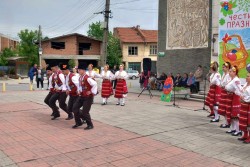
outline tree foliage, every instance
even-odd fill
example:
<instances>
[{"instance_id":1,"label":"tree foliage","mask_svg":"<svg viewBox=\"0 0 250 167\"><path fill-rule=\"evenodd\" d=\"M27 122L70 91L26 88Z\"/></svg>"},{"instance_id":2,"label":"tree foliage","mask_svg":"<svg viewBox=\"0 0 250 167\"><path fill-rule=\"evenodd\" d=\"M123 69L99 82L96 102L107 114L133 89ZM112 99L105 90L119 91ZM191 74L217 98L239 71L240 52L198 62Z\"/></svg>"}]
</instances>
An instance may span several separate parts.
<instances>
[{"instance_id":1,"label":"tree foliage","mask_svg":"<svg viewBox=\"0 0 250 167\"><path fill-rule=\"evenodd\" d=\"M120 43L119 39L115 37L112 33L113 32L109 32L108 38L107 59L107 64L109 64L111 68L112 67L121 63L122 59L122 53L120 45ZM99 21L100 22L96 22L89 25L89 29L87 33L89 37L90 37L101 40L103 39L103 35L104 31L101 27L101 22Z\"/></svg>"},{"instance_id":2,"label":"tree foliage","mask_svg":"<svg viewBox=\"0 0 250 167\"><path fill-rule=\"evenodd\" d=\"M38 40L38 31L30 31L27 29L23 30L21 30L19 34L18 32L19 39L20 37L19 51L19 55L25 57L26 57L30 65L37 64L38 64L39 59L38 56L38 45L37 47L36 43Z\"/></svg>"},{"instance_id":3,"label":"tree foliage","mask_svg":"<svg viewBox=\"0 0 250 167\"><path fill-rule=\"evenodd\" d=\"M0 55L0 65L3 66L7 65L8 61L7 58L12 57L16 55L16 51L9 48L5 48Z\"/></svg>"}]
</instances>

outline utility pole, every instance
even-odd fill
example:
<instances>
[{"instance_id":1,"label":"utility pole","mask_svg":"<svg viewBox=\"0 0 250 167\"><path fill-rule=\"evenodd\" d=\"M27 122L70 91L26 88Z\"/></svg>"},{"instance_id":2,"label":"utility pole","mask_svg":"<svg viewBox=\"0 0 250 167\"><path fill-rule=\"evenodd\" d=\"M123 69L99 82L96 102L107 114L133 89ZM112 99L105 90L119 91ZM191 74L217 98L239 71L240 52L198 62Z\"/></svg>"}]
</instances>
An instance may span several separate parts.
<instances>
[{"instance_id":1,"label":"utility pole","mask_svg":"<svg viewBox=\"0 0 250 167\"><path fill-rule=\"evenodd\" d=\"M110 0L106 0L106 2L104 14L104 26L105 24L104 29L103 42L103 46L102 49L103 47L102 53L103 51L102 55L101 60L101 65L103 68L107 61L107 48L108 42L109 26L109 20L111 11L110 10Z\"/></svg>"},{"instance_id":2,"label":"utility pole","mask_svg":"<svg viewBox=\"0 0 250 167\"><path fill-rule=\"evenodd\" d=\"M41 25L39 25L39 30L38 34L39 42L39 64L40 68L42 68L41 65L41 61L42 51L41 40L42 36Z\"/></svg>"}]
</instances>

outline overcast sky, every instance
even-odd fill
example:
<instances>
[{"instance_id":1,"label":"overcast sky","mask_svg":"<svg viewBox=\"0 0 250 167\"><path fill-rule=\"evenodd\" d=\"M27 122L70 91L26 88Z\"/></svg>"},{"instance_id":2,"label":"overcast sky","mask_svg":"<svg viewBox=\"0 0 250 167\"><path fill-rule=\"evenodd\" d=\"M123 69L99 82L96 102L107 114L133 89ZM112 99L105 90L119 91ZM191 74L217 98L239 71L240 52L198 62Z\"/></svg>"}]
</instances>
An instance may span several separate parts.
<instances>
[{"instance_id":1,"label":"overcast sky","mask_svg":"<svg viewBox=\"0 0 250 167\"><path fill-rule=\"evenodd\" d=\"M103 11L105 6L105 0L0 0L0 33L14 37L17 37L17 34L20 30L25 29L36 30L40 24L42 27L42 31L44 36L52 37L76 32L81 33L86 35L89 23L105 20L102 14L94 14L94 13ZM158 0L110 0L111 2L112 19L110 19L110 30L116 27L130 27L140 25L142 29L152 29L156 30L158 26Z\"/></svg>"}]
</instances>

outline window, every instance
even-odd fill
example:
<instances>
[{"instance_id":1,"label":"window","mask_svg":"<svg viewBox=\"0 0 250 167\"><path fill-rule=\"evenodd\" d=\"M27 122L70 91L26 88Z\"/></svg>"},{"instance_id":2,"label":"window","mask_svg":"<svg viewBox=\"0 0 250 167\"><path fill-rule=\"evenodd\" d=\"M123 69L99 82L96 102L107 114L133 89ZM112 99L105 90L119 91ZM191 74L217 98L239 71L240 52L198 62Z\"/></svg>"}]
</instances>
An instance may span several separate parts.
<instances>
[{"instance_id":1,"label":"window","mask_svg":"<svg viewBox=\"0 0 250 167\"><path fill-rule=\"evenodd\" d=\"M157 45L150 45L150 55L157 55Z\"/></svg>"},{"instance_id":2,"label":"window","mask_svg":"<svg viewBox=\"0 0 250 167\"><path fill-rule=\"evenodd\" d=\"M91 43L79 43L79 55L83 55L83 51L86 50L91 50Z\"/></svg>"},{"instance_id":3,"label":"window","mask_svg":"<svg viewBox=\"0 0 250 167\"><path fill-rule=\"evenodd\" d=\"M128 55L138 55L138 47L136 46L130 46L128 49Z\"/></svg>"},{"instance_id":4,"label":"window","mask_svg":"<svg viewBox=\"0 0 250 167\"><path fill-rule=\"evenodd\" d=\"M51 48L56 49L65 49L65 42L51 42Z\"/></svg>"}]
</instances>

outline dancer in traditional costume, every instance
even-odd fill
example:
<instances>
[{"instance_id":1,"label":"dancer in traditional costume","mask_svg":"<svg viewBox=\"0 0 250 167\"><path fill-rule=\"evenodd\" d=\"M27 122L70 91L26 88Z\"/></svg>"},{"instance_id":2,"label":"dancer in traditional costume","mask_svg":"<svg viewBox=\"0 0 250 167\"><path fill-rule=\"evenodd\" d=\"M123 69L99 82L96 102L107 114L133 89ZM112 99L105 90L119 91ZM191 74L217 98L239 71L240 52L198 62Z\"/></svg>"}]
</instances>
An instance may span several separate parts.
<instances>
[{"instance_id":1,"label":"dancer in traditional costume","mask_svg":"<svg viewBox=\"0 0 250 167\"><path fill-rule=\"evenodd\" d=\"M102 80L103 78L102 86L101 95L103 99L102 104L103 105L107 105L107 101L110 96L113 95L112 81L114 78L114 76L112 72L108 70L110 66L106 65L105 64L104 69L101 74Z\"/></svg>"}]
</instances>

